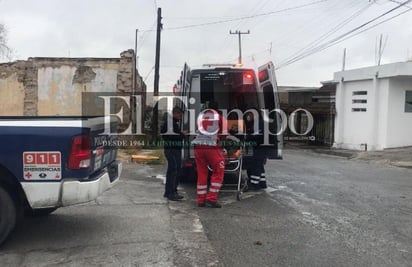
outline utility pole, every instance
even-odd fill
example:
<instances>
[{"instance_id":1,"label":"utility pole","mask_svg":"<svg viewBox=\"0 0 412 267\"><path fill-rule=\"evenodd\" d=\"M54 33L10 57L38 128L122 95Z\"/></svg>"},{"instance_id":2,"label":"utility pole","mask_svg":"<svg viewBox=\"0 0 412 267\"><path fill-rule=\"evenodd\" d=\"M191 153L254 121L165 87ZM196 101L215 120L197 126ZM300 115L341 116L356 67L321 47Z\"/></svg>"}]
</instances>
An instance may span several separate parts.
<instances>
[{"instance_id":1,"label":"utility pole","mask_svg":"<svg viewBox=\"0 0 412 267\"><path fill-rule=\"evenodd\" d=\"M342 71L346 70L345 69L346 61L346 49L345 47L343 52L342 67Z\"/></svg>"},{"instance_id":2,"label":"utility pole","mask_svg":"<svg viewBox=\"0 0 412 267\"><path fill-rule=\"evenodd\" d=\"M137 72L136 74L137 64L137 45L138 33L138 29L136 29L135 32L135 42L134 57L133 66L134 64L133 76L132 94L136 93L136 80Z\"/></svg>"},{"instance_id":3,"label":"utility pole","mask_svg":"<svg viewBox=\"0 0 412 267\"><path fill-rule=\"evenodd\" d=\"M157 11L157 27L156 42L156 46L155 65L154 84L154 95L157 96L158 96L159 92L159 74L160 54L160 49L161 35L162 25L163 27L161 20L162 19L161 14L161 8L158 8Z\"/></svg>"},{"instance_id":4,"label":"utility pole","mask_svg":"<svg viewBox=\"0 0 412 267\"><path fill-rule=\"evenodd\" d=\"M155 63L154 84L154 91L153 96L155 97L159 96L159 76L160 54L160 46L162 25L161 18L162 20L161 13L161 8L157 8L157 24L156 45ZM153 130L153 141L157 141L158 133L158 103L157 101L153 109L153 118L152 122L153 122L152 126Z\"/></svg>"},{"instance_id":5,"label":"utility pole","mask_svg":"<svg viewBox=\"0 0 412 267\"><path fill-rule=\"evenodd\" d=\"M233 33L230 29L230 34L236 34L238 35L239 49L239 59L238 63L241 64L242 64L242 59L241 42L241 35L244 34L250 34L250 30L249 30L246 32L242 32L238 30L237 30L234 32Z\"/></svg>"},{"instance_id":6,"label":"utility pole","mask_svg":"<svg viewBox=\"0 0 412 267\"><path fill-rule=\"evenodd\" d=\"M133 132L136 132L137 123L136 118L137 110L135 98L134 99L136 92L137 72L137 45L138 29L136 29L135 32L135 45L133 63L133 77L132 92L132 96L130 100L132 109L131 110L131 114L132 128ZM142 122L139 123L143 124ZM138 107L141 108L143 107Z\"/></svg>"},{"instance_id":7,"label":"utility pole","mask_svg":"<svg viewBox=\"0 0 412 267\"><path fill-rule=\"evenodd\" d=\"M378 55L378 60L377 65L380 66L382 54L383 54L382 43L382 33L380 36L379 46Z\"/></svg>"}]
</instances>

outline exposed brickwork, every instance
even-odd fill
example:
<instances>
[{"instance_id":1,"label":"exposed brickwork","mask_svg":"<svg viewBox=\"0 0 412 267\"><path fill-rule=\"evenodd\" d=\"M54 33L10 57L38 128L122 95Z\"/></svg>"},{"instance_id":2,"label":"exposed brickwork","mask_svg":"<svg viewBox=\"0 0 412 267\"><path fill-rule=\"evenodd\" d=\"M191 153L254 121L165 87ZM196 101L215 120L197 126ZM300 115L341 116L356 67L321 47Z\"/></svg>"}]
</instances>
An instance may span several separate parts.
<instances>
[{"instance_id":1,"label":"exposed brickwork","mask_svg":"<svg viewBox=\"0 0 412 267\"><path fill-rule=\"evenodd\" d=\"M17 74L19 82L23 82L25 73L25 61L15 61L17 62L8 63L4 63L0 64L0 79L5 79L14 74L15 73Z\"/></svg>"},{"instance_id":2,"label":"exposed brickwork","mask_svg":"<svg viewBox=\"0 0 412 267\"><path fill-rule=\"evenodd\" d=\"M83 84L81 83L86 83L90 82L94 80L96 76L96 74L91 67L82 65L80 65L76 70L75 74L73 78L72 83L78 83Z\"/></svg>"},{"instance_id":3,"label":"exposed brickwork","mask_svg":"<svg viewBox=\"0 0 412 267\"><path fill-rule=\"evenodd\" d=\"M132 88L133 74L133 63L134 51L130 49L130 50L125 51L120 54L121 58L120 59L119 71L117 77L117 88L118 92L123 93L128 93L132 92L133 86Z\"/></svg>"},{"instance_id":4,"label":"exposed brickwork","mask_svg":"<svg viewBox=\"0 0 412 267\"><path fill-rule=\"evenodd\" d=\"M38 95L37 88L38 90L37 75L37 68L35 64L32 60L30 60L26 62L25 67L25 72L23 80L24 87L25 87L24 110L24 116L37 116L38 114L37 103L38 99Z\"/></svg>"},{"instance_id":5,"label":"exposed brickwork","mask_svg":"<svg viewBox=\"0 0 412 267\"><path fill-rule=\"evenodd\" d=\"M16 74L18 82L24 85L24 105L23 116L37 116L37 69L33 63L30 59L29 61L17 61L12 63L8 63L0 64L0 79L6 79L12 75ZM12 99L8 99L4 101L13 101Z\"/></svg>"},{"instance_id":6,"label":"exposed brickwork","mask_svg":"<svg viewBox=\"0 0 412 267\"><path fill-rule=\"evenodd\" d=\"M103 64L119 64L120 60L119 58L65 58L55 57L51 58L43 57L34 57L27 60L33 60L38 68L44 68L48 67L55 68L59 68L63 66L67 66L76 67L80 66L85 65L89 66L93 68L97 68Z\"/></svg>"},{"instance_id":7,"label":"exposed brickwork","mask_svg":"<svg viewBox=\"0 0 412 267\"><path fill-rule=\"evenodd\" d=\"M44 77L44 69L59 69L65 67L76 68L73 77L64 77L58 79L69 79L73 85L85 89L90 88L90 84L103 84L116 86L115 91L121 93L132 93L133 87L134 51L130 49L121 53L119 58L41 58L43 57L30 58L26 61L18 61L10 63L4 63L0 64L0 79L8 84L9 92L13 92L15 85L7 82L9 77L14 77L11 75L16 75L14 79L15 83L19 84L20 91L24 89L24 107L23 116L29 116L46 115L44 114L39 114L39 91L45 92L45 88L49 88L50 84L45 85L38 80L41 69ZM146 87L141 76L137 74L136 81L136 92L146 92ZM56 98L56 90L63 90L62 86L58 84L59 80L49 82L54 83L52 89ZM104 76L99 76L100 80L96 82L96 70L100 69L100 73L108 71L110 75ZM23 101L20 99L5 99L6 101ZM110 71L115 71L113 79L111 77ZM44 85L39 89L39 83ZM42 100L44 108L45 100ZM52 73L56 72L52 70Z\"/></svg>"}]
</instances>

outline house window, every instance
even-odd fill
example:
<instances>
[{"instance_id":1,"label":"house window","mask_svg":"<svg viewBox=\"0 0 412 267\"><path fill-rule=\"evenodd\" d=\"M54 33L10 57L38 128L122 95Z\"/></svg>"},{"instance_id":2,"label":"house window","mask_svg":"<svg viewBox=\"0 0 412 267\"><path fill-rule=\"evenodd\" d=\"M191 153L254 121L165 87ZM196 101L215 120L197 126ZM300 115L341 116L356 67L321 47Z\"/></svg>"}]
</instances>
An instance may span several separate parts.
<instances>
[{"instance_id":1,"label":"house window","mask_svg":"<svg viewBox=\"0 0 412 267\"><path fill-rule=\"evenodd\" d=\"M352 112L366 112L367 109L365 108L352 108Z\"/></svg>"},{"instance_id":2,"label":"house window","mask_svg":"<svg viewBox=\"0 0 412 267\"><path fill-rule=\"evenodd\" d=\"M412 91L406 91L405 94L405 112L412 113Z\"/></svg>"},{"instance_id":3,"label":"house window","mask_svg":"<svg viewBox=\"0 0 412 267\"><path fill-rule=\"evenodd\" d=\"M367 91L353 91L352 94L353 96L360 95L367 95Z\"/></svg>"},{"instance_id":4,"label":"house window","mask_svg":"<svg viewBox=\"0 0 412 267\"><path fill-rule=\"evenodd\" d=\"M352 112L366 112L367 110L367 99L365 99L367 95L367 91L352 91L352 96L354 96L352 99L352 104L356 104L353 106L352 107ZM356 96L364 96L364 98L359 98Z\"/></svg>"},{"instance_id":5,"label":"house window","mask_svg":"<svg viewBox=\"0 0 412 267\"><path fill-rule=\"evenodd\" d=\"M365 99L353 99L352 102L354 104L366 104L367 102L367 100Z\"/></svg>"}]
</instances>

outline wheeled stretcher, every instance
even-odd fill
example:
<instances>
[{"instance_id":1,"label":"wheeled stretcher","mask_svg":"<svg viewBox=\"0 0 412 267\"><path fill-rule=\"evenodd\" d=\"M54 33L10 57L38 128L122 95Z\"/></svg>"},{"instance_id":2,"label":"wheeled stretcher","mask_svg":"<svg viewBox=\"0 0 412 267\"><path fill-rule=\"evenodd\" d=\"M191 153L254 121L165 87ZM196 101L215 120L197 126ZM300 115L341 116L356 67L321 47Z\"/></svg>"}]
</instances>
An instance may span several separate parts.
<instances>
[{"instance_id":1,"label":"wheeled stretcher","mask_svg":"<svg viewBox=\"0 0 412 267\"><path fill-rule=\"evenodd\" d=\"M244 140L231 136L225 141L226 145L222 146L226 150L225 163L224 180L220 192L236 192L236 200L241 200L242 195L248 188L248 178L242 175L243 163ZM212 170L209 165L209 171L213 171ZM243 139L243 135L241 138Z\"/></svg>"}]
</instances>

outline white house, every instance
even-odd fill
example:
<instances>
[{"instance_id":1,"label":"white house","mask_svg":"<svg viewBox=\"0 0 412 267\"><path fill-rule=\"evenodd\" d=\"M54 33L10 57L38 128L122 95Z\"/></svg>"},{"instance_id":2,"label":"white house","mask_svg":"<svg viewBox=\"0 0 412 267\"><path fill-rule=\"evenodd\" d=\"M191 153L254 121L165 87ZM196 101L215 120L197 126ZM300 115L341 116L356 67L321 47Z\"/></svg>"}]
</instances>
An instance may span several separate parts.
<instances>
[{"instance_id":1,"label":"white house","mask_svg":"<svg viewBox=\"0 0 412 267\"><path fill-rule=\"evenodd\" d=\"M412 62L401 62L383 65L343 71L334 73L334 82L337 82L336 101L335 134L334 147L340 148L360 150L379 150L398 147L412 146Z\"/></svg>"}]
</instances>

